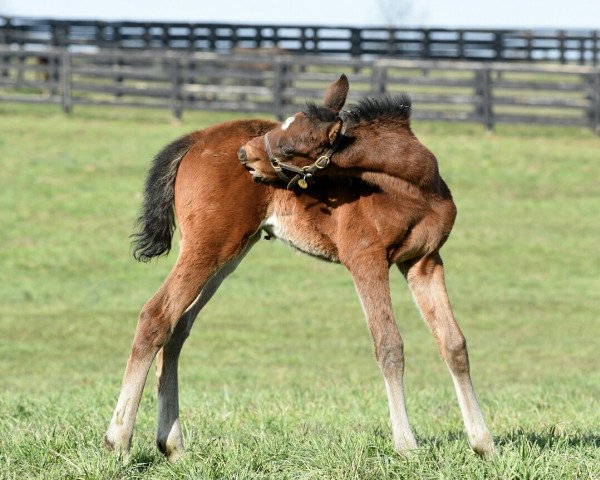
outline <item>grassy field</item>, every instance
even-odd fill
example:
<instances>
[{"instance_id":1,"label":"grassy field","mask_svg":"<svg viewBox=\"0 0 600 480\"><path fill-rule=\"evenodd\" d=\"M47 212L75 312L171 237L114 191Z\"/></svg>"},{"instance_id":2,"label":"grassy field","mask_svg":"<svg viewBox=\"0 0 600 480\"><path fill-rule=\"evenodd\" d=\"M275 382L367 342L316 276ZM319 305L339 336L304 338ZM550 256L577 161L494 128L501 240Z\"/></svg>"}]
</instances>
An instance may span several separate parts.
<instances>
[{"instance_id":1,"label":"grassy field","mask_svg":"<svg viewBox=\"0 0 600 480\"><path fill-rule=\"evenodd\" d=\"M600 253L600 141L586 130L502 126L492 135L477 126L416 123L415 132L436 154L460 210L455 230L443 250L449 291L458 319L468 339L475 387L499 450L493 460L485 462L469 451L449 376L399 274L392 275L395 312L405 341L407 405L420 450L407 461L393 452L384 387L350 277L343 268L295 254L281 244L261 241L201 314L181 359L181 406L187 452L179 463L169 465L154 447L156 406L155 381L151 377L143 397L130 461L126 465L101 447L102 437L114 408L139 309L162 281L174 260L174 255L150 264L137 264L130 255L129 241L149 160L161 146L182 133L231 118L225 114L189 114L183 124L172 124L166 112L78 108L70 119L54 108L0 104L0 479L126 478L425 479L492 478L507 479L600 478Z\"/></svg>"}]
</instances>

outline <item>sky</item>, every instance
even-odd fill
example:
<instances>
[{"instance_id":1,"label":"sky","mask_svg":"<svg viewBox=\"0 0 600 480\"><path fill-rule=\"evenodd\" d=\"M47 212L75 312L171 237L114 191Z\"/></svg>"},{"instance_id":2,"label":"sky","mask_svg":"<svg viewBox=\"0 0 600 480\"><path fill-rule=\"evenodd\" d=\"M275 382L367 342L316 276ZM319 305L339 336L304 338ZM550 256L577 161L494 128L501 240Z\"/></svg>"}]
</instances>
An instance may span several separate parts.
<instances>
[{"instance_id":1,"label":"sky","mask_svg":"<svg viewBox=\"0 0 600 480\"><path fill-rule=\"evenodd\" d=\"M456 27L587 28L600 29L600 0L395 0L158 0L0 0L0 15L61 18L87 18L113 20L165 20L199 22L264 23L287 24L344 25L359 26L394 24L400 26L437 26Z\"/></svg>"}]
</instances>

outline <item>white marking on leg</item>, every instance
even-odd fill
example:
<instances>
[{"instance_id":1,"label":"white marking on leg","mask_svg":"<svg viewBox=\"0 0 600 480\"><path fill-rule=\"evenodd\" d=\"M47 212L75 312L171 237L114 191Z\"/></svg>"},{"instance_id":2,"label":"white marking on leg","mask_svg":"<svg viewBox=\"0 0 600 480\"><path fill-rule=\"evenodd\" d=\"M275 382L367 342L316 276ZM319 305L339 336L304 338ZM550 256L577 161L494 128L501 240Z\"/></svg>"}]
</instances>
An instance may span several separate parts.
<instances>
[{"instance_id":1,"label":"white marking on leg","mask_svg":"<svg viewBox=\"0 0 600 480\"><path fill-rule=\"evenodd\" d=\"M389 379L384 377L385 384L388 400L392 429L394 445L396 451L406 454L407 451L417 448L416 440L410 426L406 408L403 390L402 381L398 379Z\"/></svg>"},{"instance_id":2,"label":"white marking on leg","mask_svg":"<svg viewBox=\"0 0 600 480\"><path fill-rule=\"evenodd\" d=\"M486 425L471 382L470 375L466 374L457 375L455 372L450 371L464 423L469 443L476 452L486 457L492 456L494 449L494 444L493 439Z\"/></svg>"},{"instance_id":3,"label":"white marking on leg","mask_svg":"<svg viewBox=\"0 0 600 480\"><path fill-rule=\"evenodd\" d=\"M282 124L281 129L285 131L291 124L292 123L294 122L295 118L296 117L292 116L288 118L287 118L285 122Z\"/></svg>"},{"instance_id":4,"label":"white marking on leg","mask_svg":"<svg viewBox=\"0 0 600 480\"><path fill-rule=\"evenodd\" d=\"M118 401L105 437L106 444L116 451L127 455L130 448L135 418L150 364L150 362L144 362L142 365L134 370L127 370L127 375L124 379Z\"/></svg>"}]
</instances>

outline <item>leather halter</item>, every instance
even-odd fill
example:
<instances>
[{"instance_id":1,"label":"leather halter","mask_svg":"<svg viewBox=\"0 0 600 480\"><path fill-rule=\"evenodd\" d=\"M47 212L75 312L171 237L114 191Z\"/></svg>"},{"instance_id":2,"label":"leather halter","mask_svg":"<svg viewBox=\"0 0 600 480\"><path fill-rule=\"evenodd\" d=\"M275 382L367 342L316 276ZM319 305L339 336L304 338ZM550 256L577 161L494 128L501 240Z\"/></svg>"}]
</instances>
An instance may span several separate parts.
<instances>
[{"instance_id":1,"label":"leather halter","mask_svg":"<svg viewBox=\"0 0 600 480\"><path fill-rule=\"evenodd\" d=\"M268 133L264 135L264 142L265 150L268 156L272 166L279 178L287 183L287 189L290 190L297 185L303 189L307 188L309 183L314 182L314 176L317 171L325 168L329 165L331 157L342 143L347 127L346 123L342 120L342 125L331 147L327 152L316 159L312 164L302 167L298 167L289 163L283 162L274 156L268 138ZM296 175L291 180L284 172L284 170L292 172Z\"/></svg>"}]
</instances>

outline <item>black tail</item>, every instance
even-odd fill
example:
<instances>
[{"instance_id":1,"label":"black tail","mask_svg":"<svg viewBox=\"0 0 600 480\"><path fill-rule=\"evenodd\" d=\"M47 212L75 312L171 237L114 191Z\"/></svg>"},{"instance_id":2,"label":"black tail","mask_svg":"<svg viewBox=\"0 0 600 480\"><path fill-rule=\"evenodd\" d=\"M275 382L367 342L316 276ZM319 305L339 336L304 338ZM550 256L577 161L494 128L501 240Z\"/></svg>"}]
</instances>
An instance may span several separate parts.
<instances>
[{"instance_id":1,"label":"black tail","mask_svg":"<svg viewBox=\"0 0 600 480\"><path fill-rule=\"evenodd\" d=\"M154 257L170 253L172 236L175 226L174 201L174 185L179 163L194 141L191 135L187 135L176 140L165 147L156 155L148 173L145 185L144 198L137 224L138 231L132 235L133 241L133 255L139 261L146 262Z\"/></svg>"}]
</instances>

